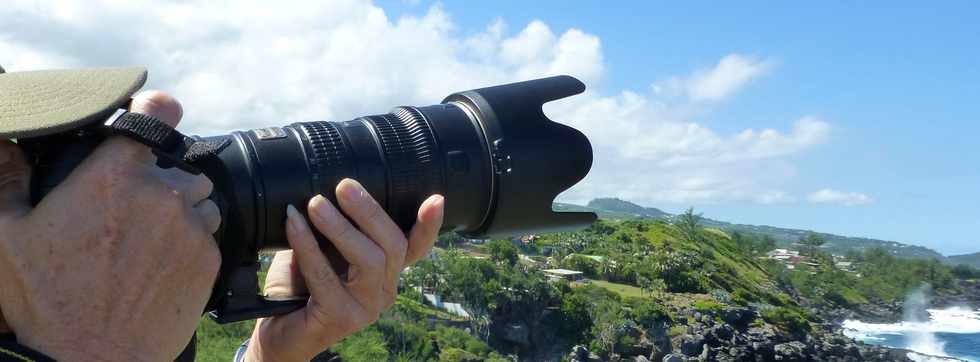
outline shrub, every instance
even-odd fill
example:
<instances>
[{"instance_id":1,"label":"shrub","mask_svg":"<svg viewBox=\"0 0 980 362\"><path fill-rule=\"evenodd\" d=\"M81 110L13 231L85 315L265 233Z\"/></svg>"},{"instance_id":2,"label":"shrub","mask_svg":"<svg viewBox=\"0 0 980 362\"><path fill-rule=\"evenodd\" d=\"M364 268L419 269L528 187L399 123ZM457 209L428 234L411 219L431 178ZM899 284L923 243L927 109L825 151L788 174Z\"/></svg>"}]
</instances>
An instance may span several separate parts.
<instances>
[{"instance_id":1,"label":"shrub","mask_svg":"<svg viewBox=\"0 0 980 362\"><path fill-rule=\"evenodd\" d=\"M672 338L683 334L687 332L687 327L682 325L676 325L669 328L668 332L668 336Z\"/></svg>"},{"instance_id":2,"label":"shrub","mask_svg":"<svg viewBox=\"0 0 980 362\"><path fill-rule=\"evenodd\" d=\"M694 302L693 306L696 310L704 312L719 312L725 309L725 305L709 300L699 300Z\"/></svg>"},{"instance_id":3,"label":"shrub","mask_svg":"<svg viewBox=\"0 0 980 362\"><path fill-rule=\"evenodd\" d=\"M666 308L659 304L647 301L638 304L631 309L630 314L631 319L645 328L651 328L654 323L664 321L673 321Z\"/></svg>"},{"instance_id":4,"label":"shrub","mask_svg":"<svg viewBox=\"0 0 980 362\"><path fill-rule=\"evenodd\" d=\"M807 315L803 312L797 309L782 307L777 307L772 309L762 312L762 316L767 322L791 333L805 333L811 330Z\"/></svg>"},{"instance_id":5,"label":"shrub","mask_svg":"<svg viewBox=\"0 0 980 362\"><path fill-rule=\"evenodd\" d=\"M461 349L457 348L446 348L440 352L439 357L439 361L450 362L471 362L482 361L482 358L476 355Z\"/></svg>"}]
</instances>

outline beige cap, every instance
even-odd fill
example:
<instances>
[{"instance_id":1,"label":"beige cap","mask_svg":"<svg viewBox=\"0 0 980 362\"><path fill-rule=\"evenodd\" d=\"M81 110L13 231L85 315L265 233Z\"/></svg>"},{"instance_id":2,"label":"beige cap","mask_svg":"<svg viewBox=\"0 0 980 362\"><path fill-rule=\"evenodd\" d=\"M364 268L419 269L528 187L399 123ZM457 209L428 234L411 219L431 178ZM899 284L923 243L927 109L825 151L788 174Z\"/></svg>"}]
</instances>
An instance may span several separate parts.
<instances>
[{"instance_id":1,"label":"beige cap","mask_svg":"<svg viewBox=\"0 0 980 362\"><path fill-rule=\"evenodd\" d=\"M0 139L26 138L53 134L69 130L99 121L127 103L132 95L144 85L148 72L143 68L133 68L110 68L67 70L48 70L4 73L0 67Z\"/></svg>"}]
</instances>

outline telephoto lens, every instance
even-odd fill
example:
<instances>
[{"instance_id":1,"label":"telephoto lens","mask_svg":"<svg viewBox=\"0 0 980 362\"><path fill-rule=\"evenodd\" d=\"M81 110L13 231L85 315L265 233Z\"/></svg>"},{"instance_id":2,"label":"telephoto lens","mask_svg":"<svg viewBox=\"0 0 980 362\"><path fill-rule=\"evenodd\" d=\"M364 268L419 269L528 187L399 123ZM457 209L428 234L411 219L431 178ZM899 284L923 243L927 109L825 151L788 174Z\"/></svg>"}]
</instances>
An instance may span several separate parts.
<instances>
[{"instance_id":1,"label":"telephoto lens","mask_svg":"<svg viewBox=\"0 0 980 362\"><path fill-rule=\"evenodd\" d=\"M306 122L195 139L215 147L208 156L192 163L216 185L211 196L221 211L222 226L215 235L222 254L222 267L208 308L220 323L287 313L305 305L306 297L273 301L260 295L256 277L259 251L288 247L284 227L287 205L305 205L311 197L320 194L335 202L334 187L345 177L358 180L404 231L412 227L420 204L433 193L445 196L444 232L455 232L470 238L503 237L527 233L562 230L587 226L597 218L593 213L554 212L551 205L557 195L585 177L592 165L592 146L581 132L548 119L541 108L544 103L583 92L586 86L571 76L558 76L450 94L440 105L394 108L390 113L366 116L343 122ZM24 147L35 156L34 201L62 181L104 137L94 132L75 131L24 142ZM318 235L319 244L339 274L345 274L348 265L328 240Z\"/></svg>"}]
</instances>

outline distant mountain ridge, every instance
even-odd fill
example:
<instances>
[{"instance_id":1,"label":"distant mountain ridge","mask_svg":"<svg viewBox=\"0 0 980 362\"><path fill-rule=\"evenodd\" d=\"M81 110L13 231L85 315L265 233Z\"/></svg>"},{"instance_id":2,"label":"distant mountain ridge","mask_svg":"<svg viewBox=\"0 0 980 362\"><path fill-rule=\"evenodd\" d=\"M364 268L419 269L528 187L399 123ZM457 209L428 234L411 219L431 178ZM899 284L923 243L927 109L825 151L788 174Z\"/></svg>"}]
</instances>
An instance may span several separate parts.
<instances>
[{"instance_id":1,"label":"distant mountain ridge","mask_svg":"<svg viewBox=\"0 0 980 362\"><path fill-rule=\"evenodd\" d=\"M634 203L616 198L598 198L590 201L585 207L604 210L618 211L633 214L638 216L642 216L654 218L666 218L672 215L656 208L651 208L643 207Z\"/></svg>"},{"instance_id":2,"label":"distant mountain ridge","mask_svg":"<svg viewBox=\"0 0 980 362\"><path fill-rule=\"evenodd\" d=\"M909 258L924 259L934 258L947 263L954 264L964 263L973 266L980 267L980 253L955 256L948 258L936 251L926 247L891 241L867 238L843 236L835 234L816 232L828 242L822 248L834 254L843 255L850 251L859 251L877 247L887 250L896 256ZM675 215L668 213L656 208L644 207L628 201L615 198L598 198L591 201L585 206L571 204L555 203L554 207L555 211L590 211L595 212L602 218L619 220L624 219L639 218L660 219L670 222ZM781 245L791 245L811 230L784 228L765 225L755 225L737 224L705 218L703 222L706 226L715 227L728 231L734 231L771 236Z\"/></svg>"},{"instance_id":3,"label":"distant mountain ridge","mask_svg":"<svg viewBox=\"0 0 980 362\"><path fill-rule=\"evenodd\" d=\"M948 256L946 261L950 264L962 264L978 268L980 268L980 252L975 253Z\"/></svg>"}]
</instances>

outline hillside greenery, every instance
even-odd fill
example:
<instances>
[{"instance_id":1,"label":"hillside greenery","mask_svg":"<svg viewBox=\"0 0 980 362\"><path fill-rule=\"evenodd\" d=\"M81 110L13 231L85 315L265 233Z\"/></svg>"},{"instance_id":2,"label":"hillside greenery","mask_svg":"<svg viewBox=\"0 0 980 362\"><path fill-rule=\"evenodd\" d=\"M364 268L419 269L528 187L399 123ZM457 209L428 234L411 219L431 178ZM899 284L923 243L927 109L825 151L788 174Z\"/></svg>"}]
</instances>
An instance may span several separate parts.
<instances>
[{"instance_id":1,"label":"hillside greenery","mask_svg":"<svg viewBox=\"0 0 980 362\"><path fill-rule=\"evenodd\" d=\"M393 309L385 313L379 322L333 346L332 351L348 361L504 361L516 355L523 359L555 358L552 349L567 352L572 345L584 345L604 358L635 344L647 330L659 325L673 338L683 333L696 312L712 315L734 308L749 308L759 311L756 322L797 334L807 334L817 319L805 305L851 307L900 299L909 290L927 282L937 290L956 288L956 279L978 278L980 272L970 267L949 267L936 260L912 260L895 257L889 250L875 248L847 254L853 270L837 268L834 258L821 247L821 234L803 235L802 247L809 263L792 268L764 256L779 244L771 235L723 229L709 224L693 209L667 220L635 218L620 220L601 219L583 231L545 234L523 240L497 240L475 245L448 234L440 238L434 257L420 262L403 273L399 296ZM226 361L251 331L252 322L220 326L205 320L199 330L199 361ZM460 303L471 316L467 319L430 305L422 293L440 295L444 301ZM582 271L588 281L551 281L543 271L554 267Z\"/></svg>"},{"instance_id":2,"label":"hillside greenery","mask_svg":"<svg viewBox=\"0 0 980 362\"><path fill-rule=\"evenodd\" d=\"M860 252L881 247L897 256L905 258L936 259L953 264L963 263L975 267L980 267L980 257L969 254L948 259L934 250L925 247L878 239L844 236L826 233L813 233L825 240L824 251L837 254L844 254L850 251ZM588 211L597 213L602 218L613 220L642 219L657 219L670 222L676 216L656 208L644 207L628 201L612 198L599 198L591 201L585 206L557 203L553 206L556 211ZM778 227L765 225L754 225L738 224L704 218L701 223L705 226L718 228L726 231L769 236L781 247L791 246L813 231Z\"/></svg>"}]
</instances>

